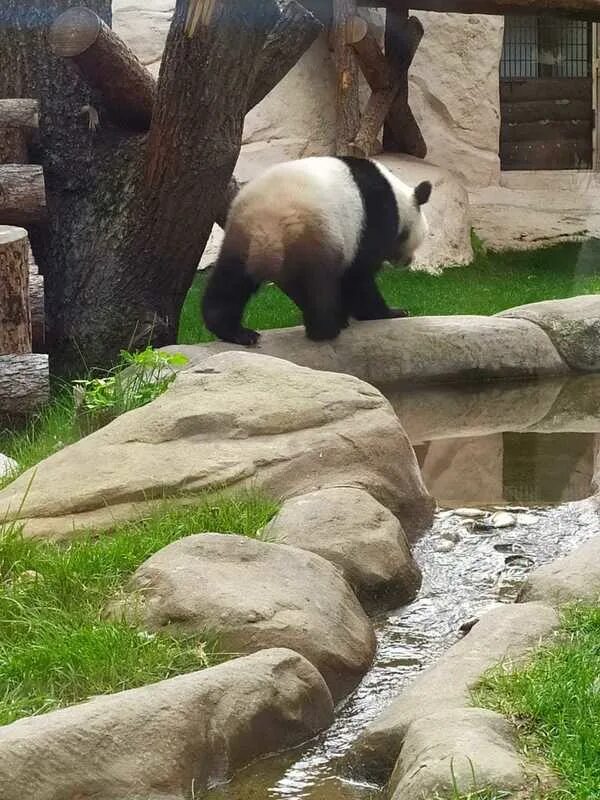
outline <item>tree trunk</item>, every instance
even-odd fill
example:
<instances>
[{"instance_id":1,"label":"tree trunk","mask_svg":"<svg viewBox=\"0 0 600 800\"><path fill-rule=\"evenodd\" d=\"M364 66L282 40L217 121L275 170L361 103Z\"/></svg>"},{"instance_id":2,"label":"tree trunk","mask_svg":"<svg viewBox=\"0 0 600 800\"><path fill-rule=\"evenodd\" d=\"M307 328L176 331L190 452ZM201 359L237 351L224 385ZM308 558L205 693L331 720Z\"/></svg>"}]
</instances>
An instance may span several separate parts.
<instances>
[{"instance_id":1,"label":"tree trunk","mask_svg":"<svg viewBox=\"0 0 600 800\"><path fill-rule=\"evenodd\" d=\"M29 273L28 254L29 246L26 232L23 228L0 225L0 354L11 354L30 353L32 349L30 312L29 303Z\"/></svg>"},{"instance_id":2,"label":"tree trunk","mask_svg":"<svg viewBox=\"0 0 600 800\"><path fill-rule=\"evenodd\" d=\"M192 38L184 35L187 0L177 0L159 79L150 131L142 135L116 126L108 110L112 98L90 89L74 64L49 52L48 29L55 19L73 5L73 0L3 0L0 9L0 97L31 97L40 101L40 146L36 155L44 170L50 224L29 229L36 260L45 279L47 338L53 369L64 374L80 373L94 366L111 366L121 348L174 343L181 308L216 217L223 209L228 185L239 153L244 115L252 101L267 47L276 47L285 55L280 40L272 41L272 32L292 4L283 0L229 0L218 4L208 27L200 27ZM290 48L291 57L280 64L280 78L319 32L315 19L296 2L294 12L305 34L300 47ZM110 25L110 0L89 0L88 7ZM81 113L92 106L99 112L101 125L94 131Z\"/></svg>"}]
</instances>

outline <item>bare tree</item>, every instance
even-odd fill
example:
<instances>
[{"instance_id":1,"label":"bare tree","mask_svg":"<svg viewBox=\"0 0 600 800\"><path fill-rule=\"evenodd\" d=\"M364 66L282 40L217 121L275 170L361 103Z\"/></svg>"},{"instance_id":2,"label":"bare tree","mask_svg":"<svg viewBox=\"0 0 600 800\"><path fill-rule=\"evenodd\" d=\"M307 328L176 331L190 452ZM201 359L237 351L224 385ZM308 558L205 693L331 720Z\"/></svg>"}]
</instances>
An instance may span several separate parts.
<instances>
[{"instance_id":1,"label":"bare tree","mask_svg":"<svg viewBox=\"0 0 600 800\"><path fill-rule=\"evenodd\" d=\"M36 158L45 170L48 223L29 226L33 248L46 284L48 342L55 372L74 374L92 366L111 364L121 348L146 344L164 345L175 341L180 311L211 229L233 192L230 182L240 149L244 115L282 78L315 39L322 25L304 6L295 0L192 0L178 0L157 83L110 29L110 0L90 0L88 9L74 9L71 0L3 0L0 9L0 97L31 97L40 101L40 136Z\"/></svg>"}]
</instances>

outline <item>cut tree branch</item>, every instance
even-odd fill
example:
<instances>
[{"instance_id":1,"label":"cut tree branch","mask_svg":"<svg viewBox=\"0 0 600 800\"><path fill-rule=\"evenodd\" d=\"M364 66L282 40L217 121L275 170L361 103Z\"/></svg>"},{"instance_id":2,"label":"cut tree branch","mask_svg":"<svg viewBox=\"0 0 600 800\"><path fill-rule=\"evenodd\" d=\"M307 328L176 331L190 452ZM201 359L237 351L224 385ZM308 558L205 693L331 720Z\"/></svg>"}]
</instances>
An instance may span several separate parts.
<instances>
[{"instance_id":1,"label":"cut tree branch","mask_svg":"<svg viewBox=\"0 0 600 800\"><path fill-rule=\"evenodd\" d=\"M49 360L47 354L30 354L0 355L0 413L15 415L25 415L42 407L49 400Z\"/></svg>"},{"instance_id":2,"label":"cut tree branch","mask_svg":"<svg viewBox=\"0 0 600 800\"><path fill-rule=\"evenodd\" d=\"M38 128L38 101L27 99L6 99L0 101L0 164L22 164L28 162L28 143Z\"/></svg>"},{"instance_id":3,"label":"cut tree branch","mask_svg":"<svg viewBox=\"0 0 600 800\"><path fill-rule=\"evenodd\" d=\"M0 354L11 354L30 353L32 348L30 311L29 306L29 276L28 253L29 247L27 231L22 228L0 225Z\"/></svg>"},{"instance_id":4,"label":"cut tree branch","mask_svg":"<svg viewBox=\"0 0 600 800\"><path fill-rule=\"evenodd\" d=\"M58 56L71 59L79 68L89 86L100 92L112 118L118 124L136 131L148 131L152 115L156 84L150 73L125 44L100 18L96 13L86 7L70 8L56 19L50 29L49 38L52 50Z\"/></svg>"},{"instance_id":5,"label":"cut tree branch","mask_svg":"<svg viewBox=\"0 0 600 800\"><path fill-rule=\"evenodd\" d=\"M0 219L4 223L10 225L26 226L44 221L47 214L43 168L35 165L5 164L0 166Z\"/></svg>"},{"instance_id":6,"label":"cut tree branch","mask_svg":"<svg viewBox=\"0 0 600 800\"><path fill-rule=\"evenodd\" d=\"M348 155L351 151L351 144L359 131L360 123L359 88L359 74L358 65L348 39L349 24L356 16L356 0L333 0L333 25L334 57L336 69L336 155Z\"/></svg>"}]
</instances>

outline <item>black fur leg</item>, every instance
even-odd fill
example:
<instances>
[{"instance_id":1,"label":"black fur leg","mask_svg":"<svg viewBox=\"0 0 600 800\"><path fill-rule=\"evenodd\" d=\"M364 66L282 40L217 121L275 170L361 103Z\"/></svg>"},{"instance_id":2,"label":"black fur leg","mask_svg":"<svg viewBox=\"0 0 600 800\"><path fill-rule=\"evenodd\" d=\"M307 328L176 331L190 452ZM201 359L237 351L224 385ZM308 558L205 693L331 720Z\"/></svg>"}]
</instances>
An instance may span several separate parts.
<instances>
[{"instance_id":1,"label":"black fur leg","mask_svg":"<svg viewBox=\"0 0 600 800\"><path fill-rule=\"evenodd\" d=\"M370 273L358 274L354 271L348 271L344 276L342 282L342 293L343 301L348 313L357 320L367 320L386 319L398 316L407 316L407 312L403 309L390 309L376 286L374 274Z\"/></svg>"},{"instance_id":2,"label":"black fur leg","mask_svg":"<svg viewBox=\"0 0 600 800\"><path fill-rule=\"evenodd\" d=\"M241 321L246 304L251 295L257 291L259 283L246 274L244 262L240 258L223 256L219 258L209 278L202 301L202 309L204 322L208 330L221 340L246 346L256 345L260 337L259 333L242 326Z\"/></svg>"},{"instance_id":3,"label":"black fur leg","mask_svg":"<svg viewBox=\"0 0 600 800\"><path fill-rule=\"evenodd\" d=\"M343 328L348 327L348 316L341 301L341 293L340 282L334 271L296 268L295 273L302 276L294 280L288 280L284 288L286 292L302 311L306 333L307 337L313 341L323 341L335 339Z\"/></svg>"}]
</instances>

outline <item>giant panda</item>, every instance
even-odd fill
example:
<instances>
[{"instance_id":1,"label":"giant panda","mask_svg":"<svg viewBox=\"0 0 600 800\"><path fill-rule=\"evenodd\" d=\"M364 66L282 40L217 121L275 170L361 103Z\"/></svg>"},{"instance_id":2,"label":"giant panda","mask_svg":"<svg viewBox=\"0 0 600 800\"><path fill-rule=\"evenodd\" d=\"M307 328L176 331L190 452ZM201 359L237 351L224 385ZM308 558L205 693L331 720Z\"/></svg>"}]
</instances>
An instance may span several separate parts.
<instances>
[{"instance_id":1,"label":"giant panda","mask_svg":"<svg viewBox=\"0 0 600 800\"><path fill-rule=\"evenodd\" d=\"M281 163L270 168L242 188L229 209L222 247L207 284L202 303L205 326L219 339L247 346L257 344L260 334L241 325L246 302L264 281L272 281L293 300L302 312L307 338L316 341L335 339L350 319L367 320L407 316L406 310L389 308L377 288L374 277L385 259L400 265L408 265L429 229L421 207L428 202L432 186L427 180L412 189L381 164L367 158L316 156Z\"/></svg>"}]
</instances>

